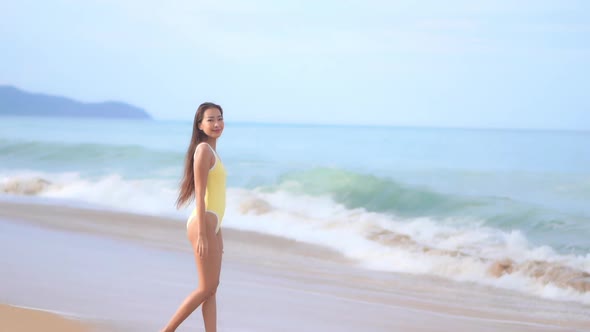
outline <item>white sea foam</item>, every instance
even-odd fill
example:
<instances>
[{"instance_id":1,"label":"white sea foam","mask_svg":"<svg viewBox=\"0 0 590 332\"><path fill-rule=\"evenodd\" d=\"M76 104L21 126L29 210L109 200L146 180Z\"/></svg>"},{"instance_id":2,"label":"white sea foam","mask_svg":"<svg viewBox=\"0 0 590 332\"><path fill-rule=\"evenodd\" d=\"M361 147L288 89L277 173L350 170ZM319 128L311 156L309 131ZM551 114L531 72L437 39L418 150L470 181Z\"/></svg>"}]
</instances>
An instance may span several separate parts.
<instances>
[{"instance_id":1,"label":"white sea foam","mask_svg":"<svg viewBox=\"0 0 590 332\"><path fill-rule=\"evenodd\" d=\"M430 217L412 218L369 212L361 208L349 209L327 197L314 197L282 191L274 192L229 188L224 227L256 231L329 247L358 262L359 266L370 269L439 276L456 280L472 282L519 291L528 294L559 300L572 300L590 305L590 255L581 256L559 254L549 246L533 246L519 230L507 231L483 226L482 221L449 219ZM100 207L137 213L173 216L183 219L189 210L176 211L174 207L177 191L175 182L163 180L139 180L125 179L115 174L95 179L86 179L75 173L20 172L0 172L0 188L42 180L45 186L33 194L39 197L75 201Z\"/></svg>"},{"instance_id":2,"label":"white sea foam","mask_svg":"<svg viewBox=\"0 0 590 332\"><path fill-rule=\"evenodd\" d=\"M92 204L99 208L112 209L144 214L173 215L182 215L173 209L177 191L173 186L174 182L165 180L143 179L123 179L120 175L114 174L94 179L83 178L75 172L53 174L53 173L25 171L17 172L2 172L0 178L0 192L9 187L19 186L23 187L30 183L41 181L45 184L43 189L35 192L34 196L49 198L54 198ZM27 194L23 192L6 192L10 194Z\"/></svg>"},{"instance_id":3,"label":"white sea foam","mask_svg":"<svg viewBox=\"0 0 590 332\"><path fill-rule=\"evenodd\" d=\"M330 247L357 261L361 266L372 269L409 273L435 275L461 281L467 281L520 291L529 294L560 300L572 300L590 304L590 256L560 255L548 246L532 246L522 232L516 230L508 232L482 226L478 222L437 220L432 218L399 218L389 215L368 212L362 209L348 209L326 197L295 196L284 192L267 193L247 190L231 190L225 225L235 228L262 232ZM256 206L265 206L262 212Z\"/></svg>"}]
</instances>

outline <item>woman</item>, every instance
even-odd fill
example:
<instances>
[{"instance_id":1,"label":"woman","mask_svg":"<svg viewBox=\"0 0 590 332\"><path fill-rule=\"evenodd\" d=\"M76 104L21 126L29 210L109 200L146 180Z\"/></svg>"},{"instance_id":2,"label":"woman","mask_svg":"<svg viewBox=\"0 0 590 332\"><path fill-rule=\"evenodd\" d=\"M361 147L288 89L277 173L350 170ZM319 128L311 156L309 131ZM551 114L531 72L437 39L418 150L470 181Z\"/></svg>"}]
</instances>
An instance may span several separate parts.
<instances>
[{"instance_id":1,"label":"woman","mask_svg":"<svg viewBox=\"0 0 590 332\"><path fill-rule=\"evenodd\" d=\"M224 129L223 112L221 106L211 103L202 103L197 110L194 119L192 136L186 156L184 173L177 202L178 209L195 197L195 208L187 222L187 236L192 246L198 271L198 288L191 293L180 306L167 325L162 331L167 332L175 331L182 322L201 304L204 323L206 332L216 332L216 292L219 282L223 249L222 233L220 227L223 217L225 206L225 183L226 175L224 167L216 151L216 144Z\"/></svg>"}]
</instances>

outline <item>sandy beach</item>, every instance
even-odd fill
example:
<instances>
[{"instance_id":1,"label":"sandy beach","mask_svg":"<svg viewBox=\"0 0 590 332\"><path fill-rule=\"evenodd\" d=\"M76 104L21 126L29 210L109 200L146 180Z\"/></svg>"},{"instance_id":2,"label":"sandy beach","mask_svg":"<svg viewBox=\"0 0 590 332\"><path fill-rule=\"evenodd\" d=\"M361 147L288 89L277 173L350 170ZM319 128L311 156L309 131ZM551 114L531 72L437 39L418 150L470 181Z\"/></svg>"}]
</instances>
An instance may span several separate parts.
<instances>
[{"instance_id":1,"label":"sandy beach","mask_svg":"<svg viewBox=\"0 0 590 332\"><path fill-rule=\"evenodd\" d=\"M218 302L219 331L590 331L590 307L578 303L551 301L504 290L430 277L372 271L360 268L352 261L328 249L276 237L226 228L224 232L225 252ZM0 202L0 304L0 331L35 331L34 325L15 330L13 326L22 321L44 327L42 331L84 331L85 326L94 331L156 331L162 327L186 295L196 286L198 281L183 222L167 218L20 202ZM203 331L200 311L196 311L177 331ZM42 309L51 313L11 308L5 305Z\"/></svg>"},{"instance_id":2,"label":"sandy beach","mask_svg":"<svg viewBox=\"0 0 590 332\"><path fill-rule=\"evenodd\" d=\"M37 331L50 331L73 332L80 332L91 331L91 327L86 326L78 321L66 319L58 315L53 313L16 307L7 305L0 305L0 328L3 331L20 332Z\"/></svg>"}]
</instances>

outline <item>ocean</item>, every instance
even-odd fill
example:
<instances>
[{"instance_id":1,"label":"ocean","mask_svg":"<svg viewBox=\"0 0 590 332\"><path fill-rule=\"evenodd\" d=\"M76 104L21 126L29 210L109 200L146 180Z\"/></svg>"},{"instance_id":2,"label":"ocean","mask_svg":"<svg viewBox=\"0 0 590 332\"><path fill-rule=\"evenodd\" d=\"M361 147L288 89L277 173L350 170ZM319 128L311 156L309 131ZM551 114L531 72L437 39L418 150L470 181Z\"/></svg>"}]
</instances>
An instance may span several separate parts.
<instances>
[{"instance_id":1,"label":"ocean","mask_svg":"<svg viewBox=\"0 0 590 332\"><path fill-rule=\"evenodd\" d=\"M539 297L590 304L590 132L576 131L473 129L227 123L217 149L228 171L228 204L222 227L260 232L324 246L340 252L362 268L438 277L507 289ZM170 216L182 223L190 213L190 207L176 211L174 206L185 155L192 129L192 121L148 121L89 119L1 117L0 122L0 199L132 212L140 214Z\"/></svg>"}]
</instances>

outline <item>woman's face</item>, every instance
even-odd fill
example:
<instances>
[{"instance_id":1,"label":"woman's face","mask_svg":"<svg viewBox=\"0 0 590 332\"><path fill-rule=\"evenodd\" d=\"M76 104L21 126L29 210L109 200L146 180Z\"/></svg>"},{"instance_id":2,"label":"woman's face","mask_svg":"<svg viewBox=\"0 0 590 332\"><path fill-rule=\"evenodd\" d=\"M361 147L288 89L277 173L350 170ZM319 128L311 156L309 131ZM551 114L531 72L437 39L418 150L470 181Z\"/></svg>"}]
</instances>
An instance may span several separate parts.
<instances>
[{"instance_id":1,"label":"woman's face","mask_svg":"<svg viewBox=\"0 0 590 332\"><path fill-rule=\"evenodd\" d=\"M204 112L202 120L199 127L207 136L211 138L215 138L215 139L220 137L222 133L224 128L224 124L223 117L220 110L216 108L209 108Z\"/></svg>"}]
</instances>

